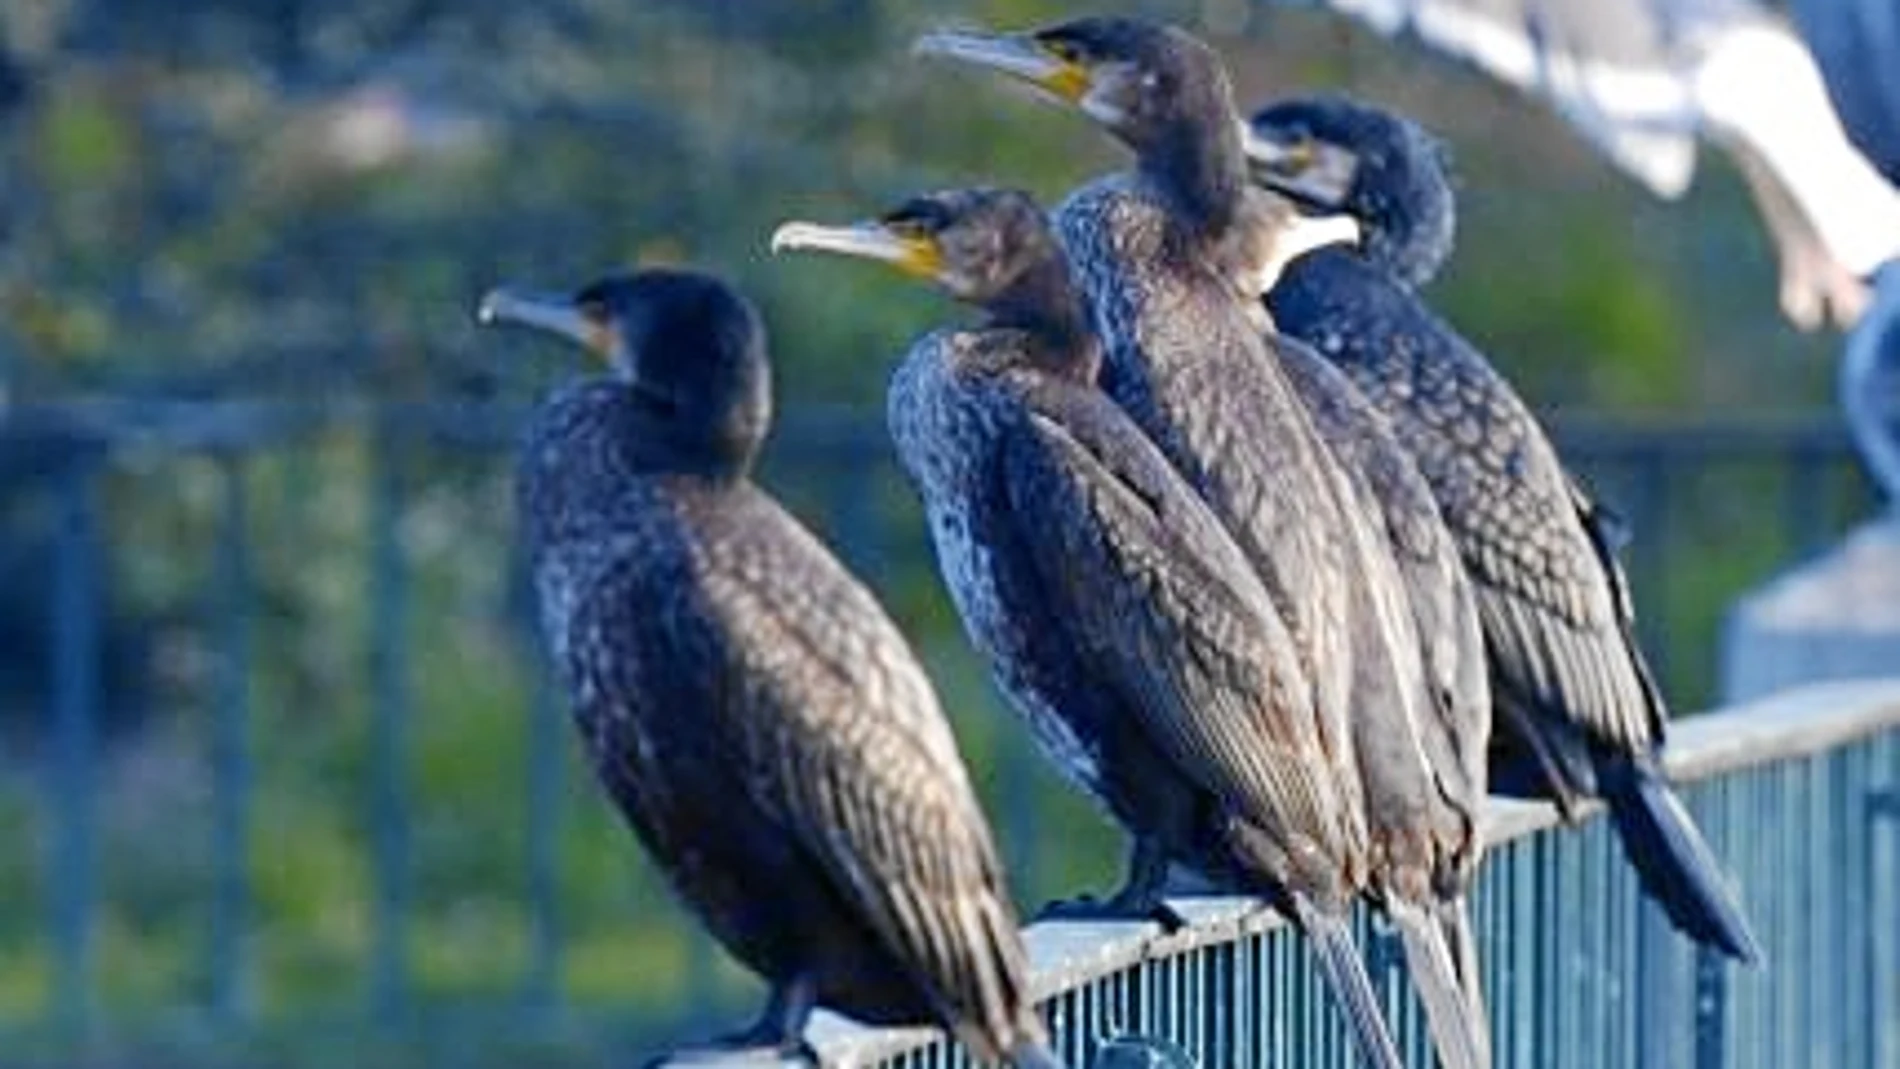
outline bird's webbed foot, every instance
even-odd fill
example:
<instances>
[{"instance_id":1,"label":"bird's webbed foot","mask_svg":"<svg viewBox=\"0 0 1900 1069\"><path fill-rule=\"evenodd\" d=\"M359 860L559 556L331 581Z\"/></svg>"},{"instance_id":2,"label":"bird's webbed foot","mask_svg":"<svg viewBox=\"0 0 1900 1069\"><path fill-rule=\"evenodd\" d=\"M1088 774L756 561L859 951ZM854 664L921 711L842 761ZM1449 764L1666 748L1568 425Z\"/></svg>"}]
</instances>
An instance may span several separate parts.
<instances>
[{"instance_id":1,"label":"bird's webbed foot","mask_svg":"<svg viewBox=\"0 0 1900 1069\"><path fill-rule=\"evenodd\" d=\"M1166 932L1173 933L1187 926L1190 921L1160 898L1150 902L1127 900L1119 893L1103 900L1088 894L1049 903L1036 914L1035 920L1099 921L1151 920L1161 925Z\"/></svg>"},{"instance_id":2,"label":"bird's webbed foot","mask_svg":"<svg viewBox=\"0 0 1900 1069\"><path fill-rule=\"evenodd\" d=\"M673 1067L735 1063L762 1066L791 1066L816 1068L820 1063L817 1053L804 1038L804 1030L815 1003L815 987L808 979L801 977L774 987L759 1018L749 1026L699 1045L670 1052L645 1063L644 1069L669 1069Z\"/></svg>"},{"instance_id":3,"label":"bird's webbed foot","mask_svg":"<svg viewBox=\"0 0 1900 1069\"><path fill-rule=\"evenodd\" d=\"M1168 868L1167 856L1146 840L1136 840L1131 854L1127 877L1122 888L1105 900L1086 895L1049 904L1037 915L1037 919L1084 920L1118 920L1143 919L1155 921L1169 934L1189 926L1189 920L1167 903L1164 897Z\"/></svg>"}]
</instances>

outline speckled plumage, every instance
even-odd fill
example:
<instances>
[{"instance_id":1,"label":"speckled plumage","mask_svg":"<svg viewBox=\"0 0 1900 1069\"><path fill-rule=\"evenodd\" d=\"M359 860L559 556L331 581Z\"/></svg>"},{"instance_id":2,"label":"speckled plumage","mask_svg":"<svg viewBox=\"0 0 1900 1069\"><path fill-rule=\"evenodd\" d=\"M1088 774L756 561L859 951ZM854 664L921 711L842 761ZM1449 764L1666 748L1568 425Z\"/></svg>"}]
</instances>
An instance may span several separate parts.
<instances>
[{"instance_id":1,"label":"speckled plumage","mask_svg":"<svg viewBox=\"0 0 1900 1069\"><path fill-rule=\"evenodd\" d=\"M968 536L936 542L940 563L974 641L995 667L999 681L1043 736L1063 737L1089 756L1070 769L1131 831L1163 841L1172 858L1213 872L1244 875L1243 886L1275 895L1300 895L1338 909L1353 892L1352 770L1317 746L1306 687L1289 637L1263 588L1217 521L1128 418L1094 388L994 362L1007 358L1011 332L938 332L914 348L894 381L889 407L902 461L926 502L933 532L960 527ZM1247 836L1228 834L1229 822L1248 825Z\"/></svg>"},{"instance_id":2,"label":"speckled plumage","mask_svg":"<svg viewBox=\"0 0 1900 1069\"><path fill-rule=\"evenodd\" d=\"M1302 926L1366 1049L1387 1069L1398 1061L1345 920L1346 907L1363 886L1368 854L1357 773L1343 726L1328 735L1290 634L1272 597L1220 521L1135 423L1097 388L1100 348L1048 223L1026 194L973 189L916 198L874 224L828 228L789 223L787 243L892 262L985 311L976 329L938 331L917 342L893 378L887 409L900 460L924 501L941 569L974 643L1055 761L1131 831L1136 847L1128 881L1107 910L1168 913L1160 898L1169 861L1182 862L1233 888L1264 895Z\"/></svg>"},{"instance_id":3,"label":"speckled plumage","mask_svg":"<svg viewBox=\"0 0 1900 1069\"><path fill-rule=\"evenodd\" d=\"M1450 803L1432 766L1434 709L1407 590L1376 515L1368 513L1282 367L1284 340L1263 326L1243 269L1260 246L1261 228L1285 217L1249 188L1228 82L1214 52L1176 30L1160 34L1177 43L1142 75L1170 88L1124 108L1135 120L1107 126L1137 153L1134 173L1095 181L1069 197L1057 212L1057 224L1105 343L1104 388L1150 436L1209 504L1265 583L1293 636L1313 686L1329 752L1350 753L1360 781L1369 866L1364 890L1384 904L1407 935L1407 955L1427 1002L1440 1052L1453 1065L1483 1065L1482 1027L1458 981L1435 916L1447 905L1438 888L1476 848L1471 814Z\"/></svg>"},{"instance_id":4,"label":"speckled plumage","mask_svg":"<svg viewBox=\"0 0 1900 1069\"><path fill-rule=\"evenodd\" d=\"M547 639L600 777L671 883L726 947L777 987L809 981L819 1002L873 1022L946 1023L985 1058L1041 1045L1044 1032L1026 994L1026 964L989 831L932 688L906 642L875 601L800 524L750 481L747 473L766 423L765 354L751 311L715 281L676 272L648 272L628 285L651 283L644 302L629 298L649 337L682 351L630 350L637 368L563 389L538 410L522 449L520 510ZM705 299L724 338L694 335L689 322L654 332L687 299ZM682 418L744 428L737 439L679 425ZM689 296L652 292L670 280Z\"/></svg>"},{"instance_id":5,"label":"speckled plumage","mask_svg":"<svg viewBox=\"0 0 1900 1069\"><path fill-rule=\"evenodd\" d=\"M1429 485L1471 577L1487 649L1496 712L1492 780L1533 785L1571 814L1583 798L1603 796L1646 887L1682 929L1746 961L1757 953L1745 916L1716 859L1662 777L1655 755L1663 743L1667 711L1636 640L1629 588L1605 517L1568 472L1526 404L1480 353L1420 301L1410 283L1430 276L1451 248L1451 191L1437 143L1403 119L1338 97L1277 103L1254 116L1255 131L1286 140L1312 138L1351 152L1361 161L1352 188L1327 210L1349 210L1372 235L1365 254L1325 249L1292 265L1266 299L1270 313L1283 330L1305 340L1354 381L1387 418Z\"/></svg>"},{"instance_id":6,"label":"speckled plumage","mask_svg":"<svg viewBox=\"0 0 1900 1069\"><path fill-rule=\"evenodd\" d=\"M1614 593L1623 583L1620 565L1591 538L1574 484L1530 410L1481 355L1378 263L1343 250L1322 250L1291 266L1266 302L1280 328L1310 343L1385 413L1432 490L1474 582L1502 713L1500 729L1551 753L1546 771L1565 806L1597 793L1585 743L1631 752L1647 751L1661 742L1664 718Z\"/></svg>"},{"instance_id":7,"label":"speckled plumage","mask_svg":"<svg viewBox=\"0 0 1900 1069\"><path fill-rule=\"evenodd\" d=\"M941 571L973 642L1057 765L1108 809L1153 855L1228 875L1283 902L1299 896L1336 908L1353 894L1359 858L1348 815L1356 805L1350 768L1318 747L1310 693L1288 635L1267 593L1216 519L1130 419L1096 385L1100 349L1048 222L1027 194L980 188L917 197L886 218L891 226L925 230L938 249L946 288L986 312L977 328L940 330L919 340L893 376L888 402L890 429L903 467L924 503Z\"/></svg>"},{"instance_id":8,"label":"speckled plumage","mask_svg":"<svg viewBox=\"0 0 1900 1069\"><path fill-rule=\"evenodd\" d=\"M1405 585L1372 515L1362 510L1349 477L1327 448L1281 365L1284 340L1259 331L1259 322L1213 269L1179 251L1165 204L1141 188L1139 177L1101 181L1071 196L1056 216L1107 344L1104 385L1212 507L1269 589L1313 683L1321 740L1329 754L1347 756L1363 799L1355 818L1367 849L1362 891L1373 894L1407 924L1420 920L1413 907L1438 912L1446 875L1468 870L1476 845L1469 816L1450 804L1431 768L1430 722L1434 716Z\"/></svg>"},{"instance_id":9,"label":"speckled plumage","mask_svg":"<svg viewBox=\"0 0 1900 1069\"><path fill-rule=\"evenodd\" d=\"M1486 786L1486 756L1492 710L1483 637L1473 589L1427 483L1394 434L1390 423L1342 372L1302 344L1281 346L1282 367L1313 419L1319 435L1353 481L1362 511L1378 520L1405 587L1431 695L1421 737L1440 793L1466 825L1461 836L1445 840L1450 853L1441 859L1441 884L1449 893L1462 894L1482 851L1479 823Z\"/></svg>"}]
</instances>

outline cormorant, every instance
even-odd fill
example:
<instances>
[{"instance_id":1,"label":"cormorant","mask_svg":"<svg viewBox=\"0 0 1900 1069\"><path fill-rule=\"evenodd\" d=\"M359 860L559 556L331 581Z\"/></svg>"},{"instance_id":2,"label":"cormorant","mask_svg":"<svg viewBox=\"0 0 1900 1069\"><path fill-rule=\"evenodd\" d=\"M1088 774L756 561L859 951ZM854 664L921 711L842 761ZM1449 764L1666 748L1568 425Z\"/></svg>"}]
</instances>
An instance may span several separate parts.
<instances>
[{"instance_id":1,"label":"cormorant","mask_svg":"<svg viewBox=\"0 0 1900 1069\"><path fill-rule=\"evenodd\" d=\"M1158 903L1169 861L1181 861L1233 886L1266 896L1301 926L1367 1048L1384 1065L1398 1064L1345 919L1370 859L1351 745L1338 726L1323 723L1297 649L1264 585L1219 521L1143 432L1097 385L1102 351L1057 241L1033 200L1018 191L975 190L916 197L878 221L841 228L789 223L774 234L773 247L821 249L886 262L986 311L976 328L938 330L916 343L893 379L888 404L891 430L903 465L924 501L941 570L973 642L1060 769L1104 805L1135 837L1129 881L1112 905L1146 912Z\"/></svg>"},{"instance_id":2,"label":"cormorant","mask_svg":"<svg viewBox=\"0 0 1900 1069\"><path fill-rule=\"evenodd\" d=\"M1368 889L1398 923L1441 1055L1452 1066L1483 1064L1485 1041L1436 919L1446 907L1438 881L1457 867L1447 859L1474 846L1476 822L1449 803L1425 738L1434 713L1407 591L1374 517L1367 514L1281 364L1288 341L1263 327L1257 299L1293 257L1343 236L1337 221L1304 220L1283 200L1250 190L1238 119L1224 69L1210 47L1176 29L1134 19L1087 18L1027 34L938 33L920 40L919 49L1005 72L1086 113L1136 153L1135 171L1097 181L1070 196L1056 219L1106 347L1104 386L1208 501L1259 572L1294 635L1326 722L1352 734L1373 850Z\"/></svg>"},{"instance_id":3,"label":"cormorant","mask_svg":"<svg viewBox=\"0 0 1900 1069\"><path fill-rule=\"evenodd\" d=\"M1490 661L1499 740L1535 764L1536 787L1570 816L1581 798L1603 796L1646 887L1688 935L1748 962L1759 953L1741 907L1712 853L1662 776L1657 758L1665 732L1666 708L1635 639L1627 580L1615 554L1616 526L1571 477L1526 404L1478 351L1429 310L1413 289L1435 273L1450 251L1455 206L1437 143L1409 121L1342 98L1286 101L1259 112L1251 123L1257 178L1327 210L1349 210L1366 230L1363 254L1322 251L1290 267L1266 300L1279 327L1309 342L1353 379L1388 417L1432 488L1475 584ZM1508 764L1493 763L1493 782L1524 778Z\"/></svg>"},{"instance_id":4,"label":"cormorant","mask_svg":"<svg viewBox=\"0 0 1900 1069\"><path fill-rule=\"evenodd\" d=\"M765 1016L737 1041L801 1051L803 1024L815 1002L875 1023L941 1021L983 1058L1009 1057L1018 1067L1055 1067L1026 987L1026 960L990 834L931 685L906 642L875 600L805 528L751 481L750 472L770 420L770 378L764 331L752 307L720 279L686 271L655 270L607 277L567 299L496 290L482 301L481 320L519 323L570 338L606 362L610 372L560 390L535 413L520 456L519 508L541 609L542 629L601 779L666 876L723 945L772 984Z\"/></svg>"}]
</instances>

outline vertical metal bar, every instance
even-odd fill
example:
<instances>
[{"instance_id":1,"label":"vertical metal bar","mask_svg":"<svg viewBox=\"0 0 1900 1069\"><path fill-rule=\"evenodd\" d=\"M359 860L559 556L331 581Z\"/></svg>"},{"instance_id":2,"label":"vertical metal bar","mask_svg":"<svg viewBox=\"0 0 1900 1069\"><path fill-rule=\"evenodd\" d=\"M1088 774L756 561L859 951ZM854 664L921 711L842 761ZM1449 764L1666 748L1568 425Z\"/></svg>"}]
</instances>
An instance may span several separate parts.
<instances>
[{"instance_id":1,"label":"vertical metal bar","mask_svg":"<svg viewBox=\"0 0 1900 1069\"><path fill-rule=\"evenodd\" d=\"M1758 923L1766 928L1760 933L1769 962L1778 960L1780 951L1777 941L1784 914L1779 875L1786 866L1775 831L1775 786L1778 774L1772 766L1751 771L1744 782L1747 788L1740 792L1742 825L1751 828L1752 862L1762 892ZM1736 1025L1732 1030L1736 1050L1756 1064L1773 1065L1775 1055L1771 1048L1778 979L1773 969L1749 978L1746 985L1747 999L1736 997Z\"/></svg>"},{"instance_id":2,"label":"vertical metal bar","mask_svg":"<svg viewBox=\"0 0 1900 1069\"><path fill-rule=\"evenodd\" d=\"M372 1011L385 1025L393 1022L406 996L407 980L406 928L409 831L402 787L405 725L409 704L406 649L403 634L407 605L407 576L400 534L402 486L394 431L379 422L372 440L370 491L370 616L369 627L372 718L370 748L371 812L375 888L374 937L371 989Z\"/></svg>"},{"instance_id":3,"label":"vertical metal bar","mask_svg":"<svg viewBox=\"0 0 1900 1069\"><path fill-rule=\"evenodd\" d=\"M213 910L208 953L212 1011L228 1021L244 1013L242 974L243 944L248 916L249 881L248 820L252 774L248 741L251 586L244 470L238 457L221 458L223 492L218 539L216 609L220 654L214 714L213 763Z\"/></svg>"},{"instance_id":4,"label":"vertical metal bar","mask_svg":"<svg viewBox=\"0 0 1900 1069\"><path fill-rule=\"evenodd\" d=\"M1821 1053L1823 1040L1822 1026L1830 1006L1840 998L1836 986L1840 970L1828 966L1839 959L1825 953L1827 927L1839 904L1830 892L1840 877L1840 860L1826 812L1826 755L1815 755L1801 761L1802 805L1797 812L1806 862L1797 871L1803 890L1804 913L1801 926L1803 974L1811 978L1804 986L1805 999L1801 1007L1800 1048L1805 1058L1813 1060Z\"/></svg>"},{"instance_id":5,"label":"vertical metal bar","mask_svg":"<svg viewBox=\"0 0 1900 1069\"><path fill-rule=\"evenodd\" d=\"M1831 944L1827 951L1839 961L1850 961L1869 936L1864 927L1869 904L1863 896L1866 860L1859 831L1859 803L1868 788L1866 769L1867 748L1864 741L1851 745L1839 753L1839 768L1832 780L1831 806L1842 857ZM1866 995L1865 984L1849 968L1839 980L1839 997L1831 1007L1830 1028L1840 1045L1841 1065L1865 1065L1864 1051L1871 1038L1856 1027L1863 1011L1859 1001Z\"/></svg>"},{"instance_id":6,"label":"vertical metal bar","mask_svg":"<svg viewBox=\"0 0 1900 1069\"><path fill-rule=\"evenodd\" d=\"M1789 480L1787 487L1787 536L1790 560L1806 559L1820 547L1825 526L1822 503L1824 456L1810 444L1798 439L1789 447L1786 460Z\"/></svg>"},{"instance_id":7,"label":"vertical metal bar","mask_svg":"<svg viewBox=\"0 0 1900 1069\"><path fill-rule=\"evenodd\" d=\"M1649 1069L1666 1065L1667 1037L1664 1030L1674 1018L1670 1008L1673 986L1664 955L1660 953L1660 941L1667 936L1657 930L1658 920L1655 910L1646 909L1640 898L1632 897L1630 922L1634 929L1633 957L1635 973L1634 1003L1631 1008L1632 1026L1638 1038L1635 1065L1640 1069ZM1627 880L1630 874L1626 872L1622 875Z\"/></svg>"},{"instance_id":8,"label":"vertical metal bar","mask_svg":"<svg viewBox=\"0 0 1900 1069\"><path fill-rule=\"evenodd\" d=\"M1641 454L1638 490L1639 509L1635 525L1636 535L1632 549L1634 561L1633 596L1638 604L1648 604L1651 610L1638 615L1637 626L1655 678L1664 682L1672 678L1669 668L1670 652L1668 626L1670 591L1663 586L1667 575L1669 528L1669 457L1660 447L1646 445Z\"/></svg>"},{"instance_id":9,"label":"vertical metal bar","mask_svg":"<svg viewBox=\"0 0 1900 1069\"><path fill-rule=\"evenodd\" d=\"M1695 1066L1699 1069L1720 1069L1725 1063L1724 1046L1727 1002L1727 975L1725 965L1719 954L1705 947L1698 947L1696 951L1695 1020Z\"/></svg>"},{"instance_id":10,"label":"vertical metal bar","mask_svg":"<svg viewBox=\"0 0 1900 1069\"><path fill-rule=\"evenodd\" d=\"M560 792L563 784L561 708L543 651L533 608L519 623L518 636L523 661L529 673L528 733L526 781L527 801L526 858L530 937L530 962L524 984L524 998L534 1009L552 1009L558 997L562 952L558 907L559 827L561 817ZM537 600L525 558L518 552L510 554L514 589L528 594L510 599L515 605L534 606Z\"/></svg>"},{"instance_id":11,"label":"vertical metal bar","mask_svg":"<svg viewBox=\"0 0 1900 1069\"><path fill-rule=\"evenodd\" d=\"M1776 787L1776 806L1771 815L1771 827L1782 868L1777 884L1784 912L1777 927L1778 943L1775 960L1791 963L1799 975L1800 935L1806 908L1799 871L1806 863L1802 840L1796 829L1794 816L1801 803L1797 766L1783 761L1773 765ZM1796 1052L1797 1007L1801 989L1791 981L1791 977L1777 975L1772 981L1775 992L1773 1021L1775 1026L1774 1039L1775 1065L1795 1064Z\"/></svg>"},{"instance_id":12,"label":"vertical metal bar","mask_svg":"<svg viewBox=\"0 0 1900 1069\"><path fill-rule=\"evenodd\" d=\"M828 505L834 542L841 557L855 574L874 587L886 576L888 559L886 533L878 521L877 494L883 449L852 435L845 444L844 476L836 480Z\"/></svg>"},{"instance_id":13,"label":"vertical metal bar","mask_svg":"<svg viewBox=\"0 0 1900 1069\"><path fill-rule=\"evenodd\" d=\"M1900 730L1892 730L1866 744L1875 751L1878 783L1864 795L1860 803L1861 847L1866 863L1863 876L1864 900L1871 918L1890 918L1900 914ZM1862 943L1862 971L1867 989L1863 1005L1863 1031L1867 1038L1869 1069L1885 1069L1900 1061L1900 1049L1895 1049L1895 1034L1900 1027L1890 1009L1900 998L1900 934L1893 923L1877 921L1868 925L1869 937Z\"/></svg>"},{"instance_id":14,"label":"vertical metal bar","mask_svg":"<svg viewBox=\"0 0 1900 1069\"><path fill-rule=\"evenodd\" d=\"M531 941L531 959L527 987L529 1002L540 1008L552 1007L558 998L562 955L558 894L560 804L563 775L560 724L562 716L551 682L537 657L531 687L527 782L528 798L527 856Z\"/></svg>"},{"instance_id":15,"label":"vertical metal bar","mask_svg":"<svg viewBox=\"0 0 1900 1069\"><path fill-rule=\"evenodd\" d=\"M53 877L51 925L56 957L56 1013L69 1026L82 1030L91 1018L93 989L93 913L99 891L95 849L98 674L100 664L98 543L89 464L75 463L60 477L51 606L53 646L51 679L54 759L49 809L63 818L60 835L49 837L52 853L49 867Z\"/></svg>"},{"instance_id":16,"label":"vertical metal bar","mask_svg":"<svg viewBox=\"0 0 1900 1069\"><path fill-rule=\"evenodd\" d=\"M1521 943L1513 939L1514 955L1522 970L1511 987L1515 1038L1513 1046L1515 1063L1521 1066L1536 1066L1551 1040L1542 1011L1552 984L1551 973L1556 967L1549 953L1550 931L1542 922L1548 889L1543 866L1547 835L1513 845L1516 861L1513 931L1525 933Z\"/></svg>"}]
</instances>

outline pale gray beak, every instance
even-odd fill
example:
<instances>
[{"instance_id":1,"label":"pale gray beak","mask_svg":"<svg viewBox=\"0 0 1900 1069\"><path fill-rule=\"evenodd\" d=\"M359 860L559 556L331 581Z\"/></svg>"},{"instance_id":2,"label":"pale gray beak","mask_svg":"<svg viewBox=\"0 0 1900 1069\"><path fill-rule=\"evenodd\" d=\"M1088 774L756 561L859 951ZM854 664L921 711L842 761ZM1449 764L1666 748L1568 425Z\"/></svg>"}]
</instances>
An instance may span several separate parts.
<instances>
[{"instance_id":1,"label":"pale gray beak","mask_svg":"<svg viewBox=\"0 0 1900 1069\"><path fill-rule=\"evenodd\" d=\"M488 292L477 307L477 322L485 326L509 323L544 331L567 339L604 357L610 349L610 332L605 324L583 314L570 297L558 294L536 293L508 287L499 287Z\"/></svg>"},{"instance_id":2,"label":"pale gray beak","mask_svg":"<svg viewBox=\"0 0 1900 1069\"><path fill-rule=\"evenodd\" d=\"M912 54L940 56L1002 73L1036 87L1067 103L1078 104L1089 92L1093 79L1086 67L1055 55L1042 46L1033 36L1017 33L1007 34L964 31L940 31L922 35L913 43Z\"/></svg>"},{"instance_id":3,"label":"pale gray beak","mask_svg":"<svg viewBox=\"0 0 1900 1069\"><path fill-rule=\"evenodd\" d=\"M877 222L862 222L840 226L828 226L793 220L778 227L771 236L771 248L774 253L786 251L822 251L889 264L908 274L934 279L941 268L941 256L935 242L926 237L901 235Z\"/></svg>"},{"instance_id":4,"label":"pale gray beak","mask_svg":"<svg viewBox=\"0 0 1900 1069\"><path fill-rule=\"evenodd\" d=\"M1291 142L1261 133L1242 120L1242 146L1250 165L1250 173L1256 182L1319 207L1338 208L1347 203L1356 179L1359 162L1355 154L1338 146L1315 141Z\"/></svg>"}]
</instances>

